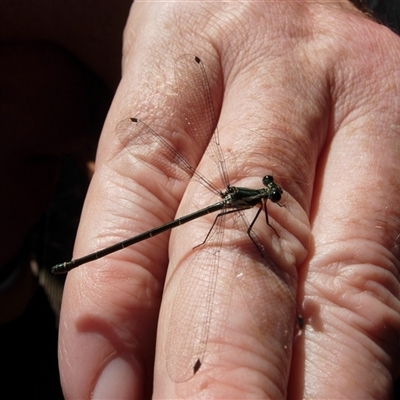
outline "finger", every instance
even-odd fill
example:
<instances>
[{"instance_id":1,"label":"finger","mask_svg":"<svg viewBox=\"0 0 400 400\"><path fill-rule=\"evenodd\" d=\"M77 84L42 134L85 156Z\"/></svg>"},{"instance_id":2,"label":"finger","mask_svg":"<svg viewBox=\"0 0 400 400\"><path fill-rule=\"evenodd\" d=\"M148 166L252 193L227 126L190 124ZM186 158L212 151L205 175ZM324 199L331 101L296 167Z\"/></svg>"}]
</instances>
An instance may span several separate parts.
<instances>
[{"instance_id":1,"label":"finger","mask_svg":"<svg viewBox=\"0 0 400 400\"><path fill-rule=\"evenodd\" d=\"M313 207L313 234L315 246L308 265L304 304L305 314L308 325L305 336L305 388L307 396L313 398L333 398L347 396L354 398L385 398L392 390L392 379L397 376L398 352L397 333L399 329L398 274L399 190L398 158L399 116L395 105L399 95L399 77L398 68L400 43L398 38L379 26L363 19L348 17L346 26L340 26L341 42L331 43L336 50L331 49L335 64L332 115L332 134L321 159L316 182L316 198ZM351 40L354 29L364 38L362 42ZM364 48L366 37L369 47ZM345 73L354 70L356 75ZM337 36L334 30L330 37Z\"/></svg>"},{"instance_id":2,"label":"finger","mask_svg":"<svg viewBox=\"0 0 400 400\"><path fill-rule=\"evenodd\" d=\"M171 261L167 278L159 324L155 386L166 392L156 392L157 396L191 397L205 386L209 396L263 393L271 397L285 394L290 366L290 351L296 310L296 269L304 258L308 234L306 212L310 204L313 184L313 173L326 131L326 116L329 109L327 78L325 70L317 63L302 70L297 52L281 55L274 53L261 62L255 57L231 59L228 55L221 61L225 87L224 101L219 121L220 143L225 155L235 155L235 161L228 171L233 185L259 188L260 177L267 173L282 177L286 191L285 209L269 205L269 222L277 228L280 238L274 236L274 231L258 226L254 227L266 250L266 260L259 262L254 254L251 262L245 257L247 245L241 241L241 245L231 245L225 233L221 249L206 242L206 249L197 249L193 256L191 249L203 241L214 219L197 220L171 234ZM202 187L189 186L187 193L188 204L183 202L178 214L183 214L213 203L216 199L203 194ZM218 182L217 168L205 158L198 168L214 182ZM242 370L246 370L248 379L240 385L232 385ZM211 77L219 65L205 59ZM255 54L261 54L265 42L259 42L260 49L255 48ZM219 85L211 79L212 92ZM212 254L217 254L219 259L217 268ZM285 57L299 62L288 63ZM245 288L253 288L255 295ZM254 271L247 272L243 265ZM198 300L204 295L204 302ZM208 333L201 331L204 326Z\"/></svg>"},{"instance_id":3,"label":"finger","mask_svg":"<svg viewBox=\"0 0 400 400\"><path fill-rule=\"evenodd\" d=\"M168 232L157 237L73 271L69 275L64 294L60 335L60 368L65 396L73 398L86 398L93 392L93 397L138 398L151 393L156 326L167 261ZM195 166L204 150L193 145L193 138L184 134L172 134L174 130L182 132L178 127L171 126L171 117L176 109L176 97L172 89L174 80L173 61L154 54L145 56L146 64L141 57L126 59L123 78L107 119L99 146L95 172L88 194L82 216L74 254L79 257L150 229L172 220L187 182L170 170L160 174L160 165L167 166L166 162L159 163L159 157L167 157L167 153L142 147L135 153L125 140L124 131L129 136L131 131L125 118L134 116L145 118L147 123L168 141L170 146L176 148ZM147 165L158 165L154 170Z\"/></svg>"}]
</instances>

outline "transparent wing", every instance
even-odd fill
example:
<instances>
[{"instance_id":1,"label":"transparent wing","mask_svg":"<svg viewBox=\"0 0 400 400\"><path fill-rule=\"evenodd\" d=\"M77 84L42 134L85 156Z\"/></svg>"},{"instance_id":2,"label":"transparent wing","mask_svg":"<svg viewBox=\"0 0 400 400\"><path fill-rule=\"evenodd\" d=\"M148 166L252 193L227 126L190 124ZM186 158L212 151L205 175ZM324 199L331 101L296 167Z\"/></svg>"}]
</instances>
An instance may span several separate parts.
<instances>
[{"instance_id":1,"label":"transparent wing","mask_svg":"<svg viewBox=\"0 0 400 400\"><path fill-rule=\"evenodd\" d=\"M137 159L150 168L162 174L177 180L182 180L189 181L193 176L201 183L214 193L220 195L221 191L210 182L200 173L180 154L163 138L142 121L136 118L129 118L122 121L117 125L116 134L124 147Z\"/></svg>"},{"instance_id":2,"label":"transparent wing","mask_svg":"<svg viewBox=\"0 0 400 400\"><path fill-rule=\"evenodd\" d=\"M208 359L214 362L219 353L212 354L209 347L210 339L213 344L228 341L230 316L234 315L237 320L237 309L232 309L231 298L238 290L244 301L243 306L253 327L252 334L262 343L267 341L270 336L280 337L289 350L293 342L293 332L287 329L286 320L282 321L274 312L282 309L282 302L289 308L285 316L292 313L294 322L296 312L294 295L290 283L290 278L273 263L260 239L252 229L251 240L247 232L249 225L244 212L239 211L219 217L207 242L196 249L196 254L184 273L174 300L170 322L166 347L167 357L167 370L171 379L178 383L190 380ZM261 217L261 224L265 223Z\"/></svg>"},{"instance_id":3,"label":"transparent wing","mask_svg":"<svg viewBox=\"0 0 400 400\"><path fill-rule=\"evenodd\" d=\"M207 359L206 351L210 335L223 335L226 330L226 323L230 308L231 295L239 283L251 313L259 330L260 340L266 340L269 327L280 328L276 320L269 320L271 307L279 310L277 303L293 295L280 271L268 257L259 238L251 231L253 242L247 237L244 241L249 224L238 215L239 218L220 217L217 222L206 243L197 249L194 258L185 271L174 300L167 340L167 371L174 382L183 382L191 378ZM226 188L229 184L228 177L216 127L217 123L208 80L204 67L199 58L191 55L183 55L176 61L175 80L182 113L194 138L216 164ZM211 190L221 195L220 191L198 172L164 139L144 123L135 118L123 120L117 127L117 136L126 149L139 160L157 172L179 180L188 180L193 176ZM225 218L236 221L236 227L228 229L227 240L223 243ZM235 248L240 241L240 252ZM222 257L225 263L219 263ZM288 332L281 332L282 336Z\"/></svg>"},{"instance_id":4,"label":"transparent wing","mask_svg":"<svg viewBox=\"0 0 400 400\"><path fill-rule=\"evenodd\" d=\"M207 148L206 153L217 165L222 182L221 188L226 188L229 184L224 158L219 142L217 123L208 80L203 64L198 57L191 55L183 55L177 59L175 70L175 85L180 105L180 109L192 135L202 149ZM116 129L116 133L123 146L136 158L154 170L162 174L166 174L172 178L180 180L188 180L193 176L205 186L215 193L220 194L221 190L211 183L202 175L164 139L147 125L136 118L128 118L119 123Z\"/></svg>"},{"instance_id":5,"label":"transparent wing","mask_svg":"<svg viewBox=\"0 0 400 400\"><path fill-rule=\"evenodd\" d=\"M223 187L229 186L229 181L224 158L221 147L219 143L219 135L217 125L217 120L212 99L209 83L205 69L200 59L194 55L186 54L179 57L176 62L175 75L176 88L180 102L181 111L187 123L192 135L202 148L207 148L206 153L217 165L222 181Z\"/></svg>"},{"instance_id":6,"label":"transparent wing","mask_svg":"<svg viewBox=\"0 0 400 400\"><path fill-rule=\"evenodd\" d=\"M167 370L171 379L178 383L186 381L193 377L204 361L209 334L216 331L216 325L222 321L227 320L222 316L229 310L229 296L230 292L219 289L222 284L226 287L227 284L219 270L220 253L224 232L223 228L225 216L221 216L218 220L206 243L196 249L195 255L184 273L174 300L168 333L167 344ZM218 318L214 317L217 310Z\"/></svg>"},{"instance_id":7,"label":"transparent wing","mask_svg":"<svg viewBox=\"0 0 400 400\"><path fill-rule=\"evenodd\" d=\"M239 288L257 329L254 333L262 343L272 336L284 339L289 349L293 342L293 332L287 330L286 320L274 316L275 310L282 310L284 303L288 308L287 313L283 313L286 319L288 315L293 314L293 322L296 318L296 305L291 279L288 274L276 265L270 256L268 251L253 228L247 235L249 223L244 212L239 212L235 221L236 228L234 230L241 239L240 252L237 253L237 259L233 266L236 282L235 287ZM261 213L256 225L260 234L262 229L270 229ZM255 212L255 209L247 211L249 215ZM231 236L228 240L233 243L235 238ZM272 331L276 331L275 335Z\"/></svg>"}]
</instances>

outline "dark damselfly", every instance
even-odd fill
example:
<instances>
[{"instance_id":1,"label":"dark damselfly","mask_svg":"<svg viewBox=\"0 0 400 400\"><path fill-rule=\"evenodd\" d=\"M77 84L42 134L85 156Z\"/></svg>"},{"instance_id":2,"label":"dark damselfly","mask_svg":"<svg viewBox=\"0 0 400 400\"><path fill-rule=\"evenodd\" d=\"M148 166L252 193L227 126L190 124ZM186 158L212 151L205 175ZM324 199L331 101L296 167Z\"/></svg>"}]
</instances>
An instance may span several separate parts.
<instances>
[{"instance_id":1,"label":"dark damselfly","mask_svg":"<svg viewBox=\"0 0 400 400\"><path fill-rule=\"evenodd\" d=\"M175 79L181 110L193 137L203 149L208 145L206 153L216 163L225 188L222 192L201 174L164 139L143 122L136 118L125 119L117 125L116 133L124 147L136 158L151 168L163 174L166 170L172 178L189 180L193 177L222 199L218 202L160 226L83 257L55 265L51 271L56 274L66 273L74 268L150 238L210 213L218 213L205 239L196 248L211 241L213 229L218 231L214 242L220 247L223 227L225 216L232 213L237 213L257 206L259 207L252 221L247 227L247 233L262 256L262 250L252 229L262 210L265 212L266 222L277 235L274 228L268 223L267 200L279 204L283 191L270 174L262 178L263 188L255 189L230 185L223 155L219 142L216 117L206 72L200 59L192 55L183 55L176 61ZM206 293L214 290L218 268L218 251L208 257L210 270L204 272L213 277L207 282L208 288L203 288L204 295L197 296L197 302L204 298L205 304L204 323L200 323L184 340L186 344L181 347L181 352L169 354L167 362L169 375L175 382L181 382L191 378L201 367L207 341L208 329L211 319L213 294L209 295ZM172 330L169 335L172 348L177 346L182 337L179 332ZM156 155L156 162L149 164L143 152L144 147ZM179 312L171 317L177 321L182 320ZM188 91L193 94L190 103L186 100ZM189 308L186 312L198 312ZM215 129L214 135L210 136Z\"/></svg>"}]
</instances>

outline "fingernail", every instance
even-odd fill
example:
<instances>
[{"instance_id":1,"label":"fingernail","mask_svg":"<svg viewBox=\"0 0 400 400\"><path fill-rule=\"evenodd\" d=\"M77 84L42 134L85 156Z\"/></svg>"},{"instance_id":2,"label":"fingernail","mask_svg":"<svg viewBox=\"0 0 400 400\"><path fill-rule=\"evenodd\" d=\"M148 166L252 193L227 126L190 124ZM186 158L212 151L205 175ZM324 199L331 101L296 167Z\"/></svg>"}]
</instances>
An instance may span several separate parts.
<instances>
[{"instance_id":1,"label":"fingernail","mask_svg":"<svg viewBox=\"0 0 400 400\"><path fill-rule=\"evenodd\" d=\"M141 391L142 385L140 378L142 375L139 370L140 368L136 362L129 357L119 357L110 361L103 370L96 384L92 395L92 399L125 399L140 398L142 393Z\"/></svg>"}]
</instances>

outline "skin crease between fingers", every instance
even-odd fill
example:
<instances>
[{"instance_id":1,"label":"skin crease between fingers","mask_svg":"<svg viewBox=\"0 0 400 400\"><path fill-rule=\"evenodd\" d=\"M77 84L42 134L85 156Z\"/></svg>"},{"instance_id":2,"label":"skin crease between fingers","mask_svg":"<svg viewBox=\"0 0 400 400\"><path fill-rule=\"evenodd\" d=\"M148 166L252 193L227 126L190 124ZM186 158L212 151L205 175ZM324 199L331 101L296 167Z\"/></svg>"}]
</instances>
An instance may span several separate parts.
<instances>
[{"instance_id":1,"label":"skin crease between fingers","mask_svg":"<svg viewBox=\"0 0 400 400\"><path fill-rule=\"evenodd\" d=\"M232 310L209 336L208 350L211 354L194 378L182 383L172 382L166 369L166 350L169 326L168 321L179 282L187 265L188 252L209 227L213 217L178 228L169 239L167 234L70 273L65 291L60 336L60 369L66 398L102 397L149 397L152 391L156 398L192 397L297 398L390 398L391 379L397 374L398 286L398 247L394 245L399 227L398 192L387 189L399 186L395 162L398 158L399 115L392 106L399 93L399 76L396 68L400 47L397 38L347 4L281 3L222 4L193 3L190 7L180 3L134 5L125 32L123 78L103 130L94 177L83 215L74 255L79 256L155 226L215 201L204 194L192 204L198 187L186 184L155 175L136 163L132 172L115 136L115 125L126 116L138 116L174 144L194 165L200 161L204 149L193 149L193 140L183 133L186 126L174 115L178 104L173 94L173 62L180 54L197 53L206 65L219 123L221 145L226 156L234 153L237 167L229 170L233 185L257 187L266 170L282 181L286 209L267 205L271 224L278 227L279 239L270 231L260 233L272 260L286 275L268 275L268 291L255 300L255 316L266 306L269 319L257 321L248 316L242 292L234 290L228 302ZM292 359L291 346L280 334L293 335L298 285L307 326L304 337L296 343ZM215 168L202 159L198 169L215 181ZM154 388L151 383L157 322L158 328L155 362ZM163 301L159 312L168 254L170 259ZM312 224L312 241L310 246L307 213ZM233 247L237 258L240 262L240 246ZM222 274L230 268L221 265ZM256 332L267 332L264 338ZM296 271L301 266L299 280Z\"/></svg>"}]
</instances>

